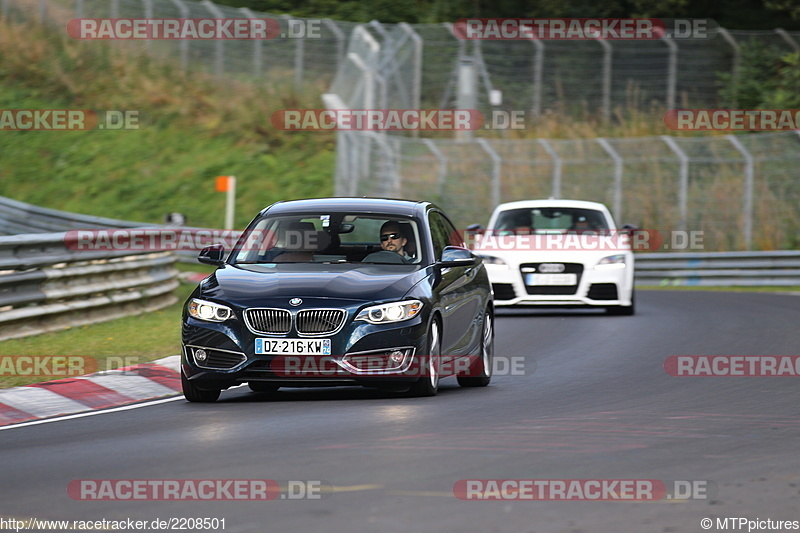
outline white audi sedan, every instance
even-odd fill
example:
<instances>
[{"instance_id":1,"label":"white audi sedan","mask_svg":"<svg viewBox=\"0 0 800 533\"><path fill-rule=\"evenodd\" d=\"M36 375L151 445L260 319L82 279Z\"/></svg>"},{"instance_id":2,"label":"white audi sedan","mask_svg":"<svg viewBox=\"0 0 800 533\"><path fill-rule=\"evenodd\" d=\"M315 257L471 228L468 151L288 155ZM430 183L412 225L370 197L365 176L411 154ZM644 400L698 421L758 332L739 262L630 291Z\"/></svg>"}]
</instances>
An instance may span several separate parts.
<instances>
[{"instance_id":1,"label":"white audi sedan","mask_svg":"<svg viewBox=\"0 0 800 533\"><path fill-rule=\"evenodd\" d=\"M602 203L559 199L509 202L496 207L485 230L473 225L472 247L477 255L482 256L493 288L495 306L585 307L604 308L611 314L634 315L634 259L631 247L631 225L618 230L608 209Z\"/></svg>"}]
</instances>

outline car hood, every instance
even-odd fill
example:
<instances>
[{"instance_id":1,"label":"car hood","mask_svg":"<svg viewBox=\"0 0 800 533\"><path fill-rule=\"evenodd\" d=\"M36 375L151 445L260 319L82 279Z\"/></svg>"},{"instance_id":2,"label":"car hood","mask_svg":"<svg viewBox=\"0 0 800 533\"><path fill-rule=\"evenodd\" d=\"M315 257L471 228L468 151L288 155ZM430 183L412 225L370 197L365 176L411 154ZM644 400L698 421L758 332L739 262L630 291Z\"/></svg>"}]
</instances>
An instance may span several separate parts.
<instances>
[{"instance_id":1,"label":"car hood","mask_svg":"<svg viewBox=\"0 0 800 533\"><path fill-rule=\"evenodd\" d=\"M280 264L250 264L222 267L201 283L203 296L230 302L244 307L263 304L266 298L325 298L355 301L373 301L397 299L401 298L428 274L425 268L413 265L327 265L310 263Z\"/></svg>"}]
</instances>

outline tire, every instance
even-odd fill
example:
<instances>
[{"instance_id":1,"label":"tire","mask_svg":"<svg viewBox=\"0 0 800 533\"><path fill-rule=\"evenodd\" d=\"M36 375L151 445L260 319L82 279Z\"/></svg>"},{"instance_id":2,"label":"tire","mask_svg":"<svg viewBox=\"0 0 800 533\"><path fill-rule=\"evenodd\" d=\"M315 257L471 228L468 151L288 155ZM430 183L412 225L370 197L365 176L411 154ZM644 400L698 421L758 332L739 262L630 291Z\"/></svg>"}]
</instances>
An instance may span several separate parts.
<instances>
[{"instance_id":1,"label":"tire","mask_svg":"<svg viewBox=\"0 0 800 533\"><path fill-rule=\"evenodd\" d=\"M611 315L622 316L631 316L635 314L635 291L632 290L631 295L631 305L627 306L618 306L607 308L607 312Z\"/></svg>"},{"instance_id":2,"label":"tire","mask_svg":"<svg viewBox=\"0 0 800 533\"><path fill-rule=\"evenodd\" d=\"M411 387L408 392L408 395L414 397L426 397L436 395L438 391L439 377L439 358L441 355L441 329L437 320L435 318L429 329L427 337L427 353L422 355L425 357L425 369L419 369L423 374Z\"/></svg>"},{"instance_id":3,"label":"tire","mask_svg":"<svg viewBox=\"0 0 800 533\"><path fill-rule=\"evenodd\" d=\"M469 376L458 376L457 380L460 386L465 387L480 387L487 386L490 382L493 365L494 347L494 336L493 317L488 308L485 313L483 321L481 347L480 357L476 363L470 366L470 371Z\"/></svg>"},{"instance_id":4,"label":"tire","mask_svg":"<svg viewBox=\"0 0 800 533\"><path fill-rule=\"evenodd\" d=\"M275 392L279 389L279 385L276 385L271 383L254 381L255 382L248 382L248 386L251 391L258 393L270 393Z\"/></svg>"},{"instance_id":5,"label":"tire","mask_svg":"<svg viewBox=\"0 0 800 533\"><path fill-rule=\"evenodd\" d=\"M221 389L210 389L212 390L199 389L195 384L188 380L181 370L181 376L182 388L185 399L190 402L212 403L216 401L221 393Z\"/></svg>"}]
</instances>

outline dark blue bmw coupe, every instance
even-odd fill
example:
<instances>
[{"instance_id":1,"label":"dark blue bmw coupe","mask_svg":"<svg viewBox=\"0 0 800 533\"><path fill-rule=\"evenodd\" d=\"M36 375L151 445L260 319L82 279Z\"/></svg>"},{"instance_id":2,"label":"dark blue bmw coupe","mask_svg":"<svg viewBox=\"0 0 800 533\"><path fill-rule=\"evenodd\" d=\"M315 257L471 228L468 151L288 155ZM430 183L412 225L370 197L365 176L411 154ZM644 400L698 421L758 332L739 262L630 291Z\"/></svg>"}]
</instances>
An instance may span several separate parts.
<instances>
[{"instance_id":1,"label":"dark blue bmw coupe","mask_svg":"<svg viewBox=\"0 0 800 533\"><path fill-rule=\"evenodd\" d=\"M441 377L455 375L461 386L485 386L490 382L493 359L493 296L483 261L466 249L458 231L441 209L431 203L367 198L327 198L279 202L263 210L251 223L229 254L219 244L201 250L199 261L218 266L217 270L199 284L185 304L182 329L182 382L185 399L195 402L215 402L223 389L245 383L255 392L271 392L283 387L362 385L404 392L416 396L436 395Z\"/></svg>"}]
</instances>

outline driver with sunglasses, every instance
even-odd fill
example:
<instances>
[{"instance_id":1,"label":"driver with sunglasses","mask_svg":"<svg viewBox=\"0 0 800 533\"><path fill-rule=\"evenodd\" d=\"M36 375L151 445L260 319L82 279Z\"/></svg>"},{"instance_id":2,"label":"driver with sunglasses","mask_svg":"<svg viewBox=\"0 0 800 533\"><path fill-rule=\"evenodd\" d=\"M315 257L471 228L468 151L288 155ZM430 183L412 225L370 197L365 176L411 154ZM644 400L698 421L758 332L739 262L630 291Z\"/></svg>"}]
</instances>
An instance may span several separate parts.
<instances>
[{"instance_id":1,"label":"driver with sunglasses","mask_svg":"<svg viewBox=\"0 0 800 533\"><path fill-rule=\"evenodd\" d=\"M384 250L398 253L406 259L411 260L412 258L405 253L404 248L408 240L404 237L398 224L392 221L388 221L382 225L380 232L381 247Z\"/></svg>"},{"instance_id":2,"label":"driver with sunglasses","mask_svg":"<svg viewBox=\"0 0 800 533\"><path fill-rule=\"evenodd\" d=\"M380 235L380 243L382 250L369 255L363 260L366 262L386 262L380 254L390 252L399 254L401 260L396 262L411 262L415 259L406 253L404 248L407 243L407 238L403 236L401 228L397 222L393 221L387 221L381 226ZM394 260L389 262L395 262Z\"/></svg>"}]
</instances>

